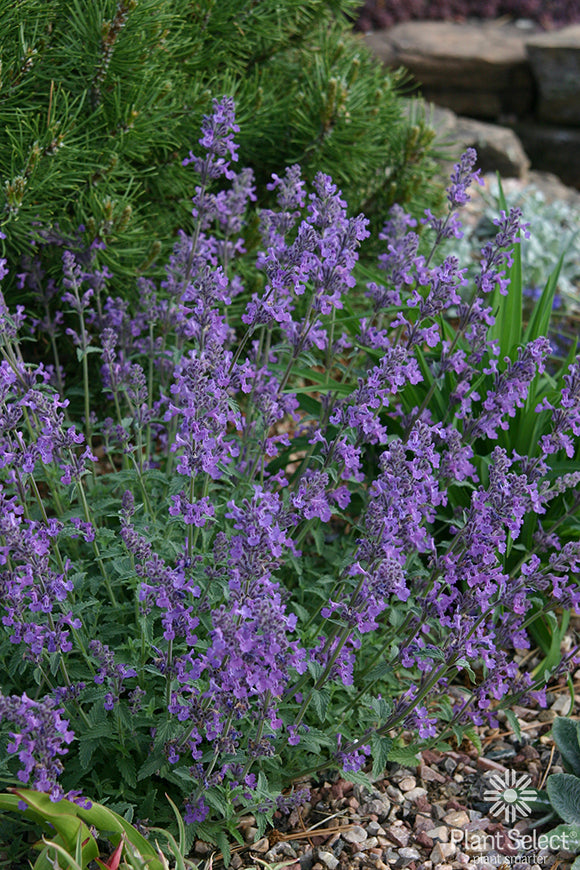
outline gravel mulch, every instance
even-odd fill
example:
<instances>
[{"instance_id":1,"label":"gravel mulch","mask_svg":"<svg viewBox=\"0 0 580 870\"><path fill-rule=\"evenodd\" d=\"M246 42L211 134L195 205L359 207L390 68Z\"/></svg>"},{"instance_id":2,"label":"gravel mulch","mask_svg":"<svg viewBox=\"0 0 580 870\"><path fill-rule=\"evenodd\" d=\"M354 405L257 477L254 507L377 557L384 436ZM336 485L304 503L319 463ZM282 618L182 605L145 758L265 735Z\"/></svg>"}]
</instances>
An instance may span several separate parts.
<instances>
[{"instance_id":1,"label":"gravel mulch","mask_svg":"<svg viewBox=\"0 0 580 870\"><path fill-rule=\"evenodd\" d=\"M240 827L247 846L232 848L231 868L238 870L283 864L290 870L352 870L367 868L379 870L480 870L485 867L543 870L569 867L575 856L571 853L542 848L541 834L558 825L557 819L541 824L538 814L528 815L522 807L511 824L504 816L503 809L493 812L494 800L488 793L497 789L494 777L526 777L521 787L540 788L549 774L562 772L560 758L549 733L554 716L568 714L571 701L565 684L559 684L549 693L547 709L514 707L522 739L513 732L504 713L499 712L499 729L479 729L481 753L470 742L452 751L424 750L416 769L390 764L382 777L372 782L371 789L331 775L323 781L309 780L311 795L309 804L287 816L276 814L275 827L258 840L254 816L245 816ZM194 851L200 861L211 856L212 846L198 841ZM213 856L213 870L223 867L217 854ZM572 718L579 718L580 708L575 704Z\"/></svg>"}]
</instances>

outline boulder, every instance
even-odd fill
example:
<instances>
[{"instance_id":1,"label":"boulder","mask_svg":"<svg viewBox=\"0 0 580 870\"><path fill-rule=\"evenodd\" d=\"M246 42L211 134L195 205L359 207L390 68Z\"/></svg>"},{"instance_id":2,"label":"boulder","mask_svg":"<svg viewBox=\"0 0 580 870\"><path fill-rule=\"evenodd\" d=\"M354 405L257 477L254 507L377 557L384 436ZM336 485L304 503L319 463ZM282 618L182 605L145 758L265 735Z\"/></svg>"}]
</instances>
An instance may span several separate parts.
<instances>
[{"instance_id":1,"label":"boulder","mask_svg":"<svg viewBox=\"0 0 580 870\"><path fill-rule=\"evenodd\" d=\"M413 21L400 24L386 30L369 33L363 39L379 59L390 68L406 67L418 81L424 98L455 111L479 118L494 118L504 113L521 117L531 110L534 98L534 84L526 50L526 42L531 37L517 27L492 21L475 24L459 24L441 21Z\"/></svg>"},{"instance_id":2,"label":"boulder","mask_svg":"<svg viewBox=\"0 0 580 870\"><path fill-rule=\"evenodd\" d=\"M514 128L532 162L532 166L535 170L555 173L567 186L573 186L580 190L580 162L578 158L580 151L580 129L571 127L560 127L538 124L534 122L518 122Z\"/></svg>"},{"instance_id":3,"label":"boulder","mask_svg":"<svg viewBox=\"0 0 580 870\"><path fill-rule=\"evenodd\" d=\"M533 36L526 41L526 48L529 59L539 90L539 98L537 113L539 119L546 122L564 125L570 124L580 126L580 25L573 25L554 32L549 32Z\"/></svg>"},{"instance_id":4,"label":"boulder","mask_svg":"<svg viewBox=\"0 0 580 870\"><path fill-rule=\"evenodd\" d=\"M483 173L498 172L505 178L512 177L525 178L530 165L530 161L519 138L513 130L507 127L458 116L448 109L433 107L432 122L438 133L438 141L444 146L448 144L453 147L454 152L463 151L469 147L474 147L478 154L478 166Z\"/></svg>"}]
</instances>

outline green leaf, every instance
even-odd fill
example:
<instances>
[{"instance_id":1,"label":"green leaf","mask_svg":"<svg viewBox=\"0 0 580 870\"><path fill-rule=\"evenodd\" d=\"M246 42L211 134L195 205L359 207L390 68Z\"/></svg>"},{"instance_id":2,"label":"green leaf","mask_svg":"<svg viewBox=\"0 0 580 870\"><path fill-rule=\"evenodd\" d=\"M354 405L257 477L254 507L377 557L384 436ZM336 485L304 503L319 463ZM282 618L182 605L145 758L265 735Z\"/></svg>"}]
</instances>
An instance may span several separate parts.
<instances>
[{"instance_id":1,"label":"green leaf","mask_svg":"<svg viewBox=\"0 0 580 870\"><path fill-rule=\"evenodd\" d=\"M419 762L418 755L419 749L411 746L394 746L389 750L388 757L389 761L398 763L405 766L413 767L417 766Z\"/></svg>"},{"instance_id":2,"label":"green leaf","mask_svg":"<svg viewBox=\"0 0 580 870\"><path fill-rule=\"evenodd\" d=\"M218 791L214 788L209 788L204 793L204 797L211 806L219 812L221 816L225 818L229 815L229 807L228 803Z\"/></svg>"},{"instance_id":3,"label":"green leaf","mask_svg":"<svg viewBox=\"0 0 580 870\"><path fill-rule=\"evenodd\" d=\"M373 735L371 739L372 759L373 757L372 778L377 780L384 771L389 757L389 753L392 747L393 742L391 738L387 736L383 736Z\"/></svg>"},{"instance_id":4,"label":"green leaf","mask_svg":"<svg viewBox=\"0 0 580 870\"><path fill-rule=\"evenodd\" d=\"M372 791L372 784L369 776L362 771L356 771L348 770L350 771L341 770L340 773L341 778L348 782L359 785L366 786L369 791Z\"/></svg>"},{"instance_id":5,"label":"green leaf","mask_svg":"<svg viewBox=\"0 0 580 870\"><path fill-rule=\"evenodd\" d=\"M476 729L472 727L465 728L465 734L475 747L480 755L484 754L480 736Z\"/></svg>"},{"instance_id":6,"label":"green leaf","mask_svg":"<svg viewBox=\"0 0 580 870\"><path fill-rule=\"evenodd\" d=\"M179 836L179 853L184 856L185 850L186 836L185 827L182 816L173 800L166 793L165 796L167 800L168 800L175 816L178 828Z\"/></svg>"},{"instance_id":7,"label":"green leaf","mask_svg":"<svg viewBox=\"0 0 580 870\"><path fill-rule=\"evenodd\" d=\"M545 835L548 839L549 843L549 848L555 851L565 850L566 851L580 851L580 826L576 825L568 825L564 824L558 826Z\"/></svg>"},{"instance_id":8,"label":"green leaf","mask_svg":"<svg viewBox=\"0 0 580 870\"><path fill-rule=\"evenodd\" d=\"M138 774L137 779L140 781L156 773L163 764L165 760L165 757L162 751L156 750L151 754L140 768Z\"/></svg>"},{"instance_id":9,"label":"green leaf","mask_svg":"<svg viewBox=\"0 0 580 870\"><path fill-rule=\"evenodd\" d=\"M77 806L68 801L62 800L56 803L50 801L49 795L25 789L12 791L17 799L17 807L19 800L23 801L29 808L36 819L50 824L59 835L61 844L66 848L71 856L76 852L76 844L79 828L82 832L83 839L91 840L92 836L87 826L78 818L76 812Z\"/></svg>"},{"instance_id":10,"label":"green leaf","mask_svg":"<svg viewBox=\"0 0 580 870\"><path fill-rule=\"evenodd\" d=\"M79 742L79 759L81 767L84 771L88 769L91 763L92 757L99 744L98 740L83 738Z\"/></svg>"},{"instance_id":11,"label":"green leaf","mask_svg":"<svg viewBox=\"0 0 580 870\"><path fill-rule=\"evenodd\" d=\"M68 848L64 847L55 839L50 841L43 839L46 845L34 866L35 870L44 870L44 868L52 868L61 866L59 862L54 860L53 851L65 859L64 870L83 870L82 866L78 864L71 854Z\"/></svg>"},{"instance_id":12,"label":"green leaf","mask_svg":"<svg viewBox=\"0 0 580 870\"><path fill-rule=\"evenodd\" d=\"M564 258L564 254L562 254L555 267L550 275L542 293L535 305L532 314L525 330L522 343L525 345L539 337L548 335L549 327L552 314L554 298Z\"/></svg>"},{"instance_id":13,"label":"green leaf","mask_svg":"<svg viewBox=\"0 0 580 870\"><path fill-rule=\"evenodd\" d=\"M522 738L520 723L518 719L513 710L505 708L504 712L508 722L516 737L520 742Z\"/></svg>"},{"instance_id":14,"label":"green leaf","mask_svg":"<svg viewBox=\"0 0 580 870\"><path fill-rule=\"evenodd\" d=\"M328 689L317 690L313 689L312 692L312 703L315 709L317 715L321 723L323 724L326 718L326 714L330 700L330 693Z\"/></svg>"},{"instance_id":15,"label":"green leaf","mask_svg":"<svg viewBox=\"0 0 580 870\"><path fill-rule=\"evenodd\" d=\"M559 717L554 720L552 728L552 732L554 740L561 754L567 769L577 776L580 776L580 764L579 723L563 717Z\"/></svg>"},{"instance_id":16,"label":"green leaf","mask_svg":"<svg viewBox=\"0 0 580 870\"><path fill-rule=\"evenodd\" d=\"M500 358L511 355L515 349L521 344L522 338L522 272L521 249L521 233L519 235L520 241L513 246L512 252L513 264L506 271L506 277L510 280L507 296L502 295L497 284L494 291L491 304L495 317L495 323L490 329L488 335L490 339L498 341L500 349ZM500 178L498 177L500 209L508 213L507 205L503 191Z\"/></svg>"},{"instance_id":17,"label":"green leaf","mask_svg":"<svg viewBox=\"0 0 580 870\"><path fill-rule=\"evenodd\" d=\"M135 763L132 756L123 757L121 756L116 759L118 768L123 778L132 788L136 787L137 783Z\"/></svg>"},{"instance_id":18,"label":"green leaf","mask_svg":"<svg viewBox=\"0 0 580 870\"><path fill-rule=\"evenodd\" d=\"M216 835L217 844L220 849L222 853L224 863L227 868L229 864L231 859L231 852L229 843L226 835L224 831L219 831Z\"/></svg>"},{"instance_id":19,"label":"green leaf","mask_svg":"<svg viewBox=\"0 0 580 870\"><path fill-rule=\"evenodd\" d=\"M551 803L554 809L563 820L569 824L580 825L580 779L570 774L552 774L547 781L547 789Z\"/></svg>"}]
</instances>

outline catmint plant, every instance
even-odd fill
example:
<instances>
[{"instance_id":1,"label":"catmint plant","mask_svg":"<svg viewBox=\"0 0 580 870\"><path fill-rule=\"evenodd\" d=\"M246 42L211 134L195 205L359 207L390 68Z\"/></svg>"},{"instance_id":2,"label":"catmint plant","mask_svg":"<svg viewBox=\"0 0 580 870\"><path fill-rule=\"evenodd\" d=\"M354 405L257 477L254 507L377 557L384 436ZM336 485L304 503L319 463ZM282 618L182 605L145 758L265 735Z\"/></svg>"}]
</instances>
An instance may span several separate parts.
<instances>
[{"instance_id":1,"label":"catmint plant","mask_svg":"<svg viewBox=\"0 0 580 870\"><path fill-rule=\"evenodd\" d=\"M275 812L301 804L309 795L289 785L297 776L333 767L349 772L385 764L413 733L410 752L496 719L498 708L534 696L541 702L545 680L519 667L515 651L530 647L530 630L558 608L578 608L580 550L572 532L580 504L566 497L575 485L580 412L577 360L555 380L544 375L551 344L540 333L518 348L503 347L491 334L525 225L518 208L501 214L472 283L454 253L438 258L439 246L461 236L458 213L478 175L471 149L456 165L448 192L446 214L417 220L394 207L380 236L385 246L372 281L358 277L358 252L370 233L364 215L353 216L332 178L319 172L309 185L296 164L271 180L278 208L254 211L255 191L251 173L232 169L237 157L235 103L224 97L204 123L198 145L183 162L194 192L191 230L178 236L162 280L141 276L136 309L113 295L114 282L93 253L85 272L71 252L64 253L61 288L47 298L47 318L29 325L25 311L0 305L0 543L2 614L0 717L11 735L2 773L58 799L111 796L112 808L132 807L141 819L168 812L157 798L159 784L182 809L187 826L226 848L241 813L254 811L262 831ZM84 419L73 419L56 356L53 369L26 361L24 338L29 332L55 346L68 334L78 351L86 388ZM510 429L533 416L536 436L526 456L509 444ZM559 673L574 665L575 648L558 666ZM256 249L243 238L252 221ZM89 374L100 372L99 390Z\"/></svg>"}]
</instances>

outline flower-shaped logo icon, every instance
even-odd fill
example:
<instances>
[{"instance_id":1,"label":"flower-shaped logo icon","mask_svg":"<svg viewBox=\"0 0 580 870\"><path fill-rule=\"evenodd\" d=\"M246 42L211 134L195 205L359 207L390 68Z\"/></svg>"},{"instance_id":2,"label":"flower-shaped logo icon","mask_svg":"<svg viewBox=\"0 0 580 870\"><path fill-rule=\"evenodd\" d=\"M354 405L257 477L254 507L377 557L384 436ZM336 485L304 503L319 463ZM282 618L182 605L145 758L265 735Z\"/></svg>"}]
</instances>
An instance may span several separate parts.
<instances>
[{"instance_id":1,"label":"flower-shaped logo icon","mask_svg":"<svg viewBox=\"0 0 580 870\"><path fill-rule=\"evenodd\" d=\"M531 788L531 777L524 773L520 774L512 770L508 770L503 774L495 774L488 780L491 787L484 792L484 799L493 802L490 812L495 817L503 815L505 823L512 823L519 817L523 818L531 813L532 809L528 802L536 799L537 794L535 789Z\"/></svg>"}]
</instances>

